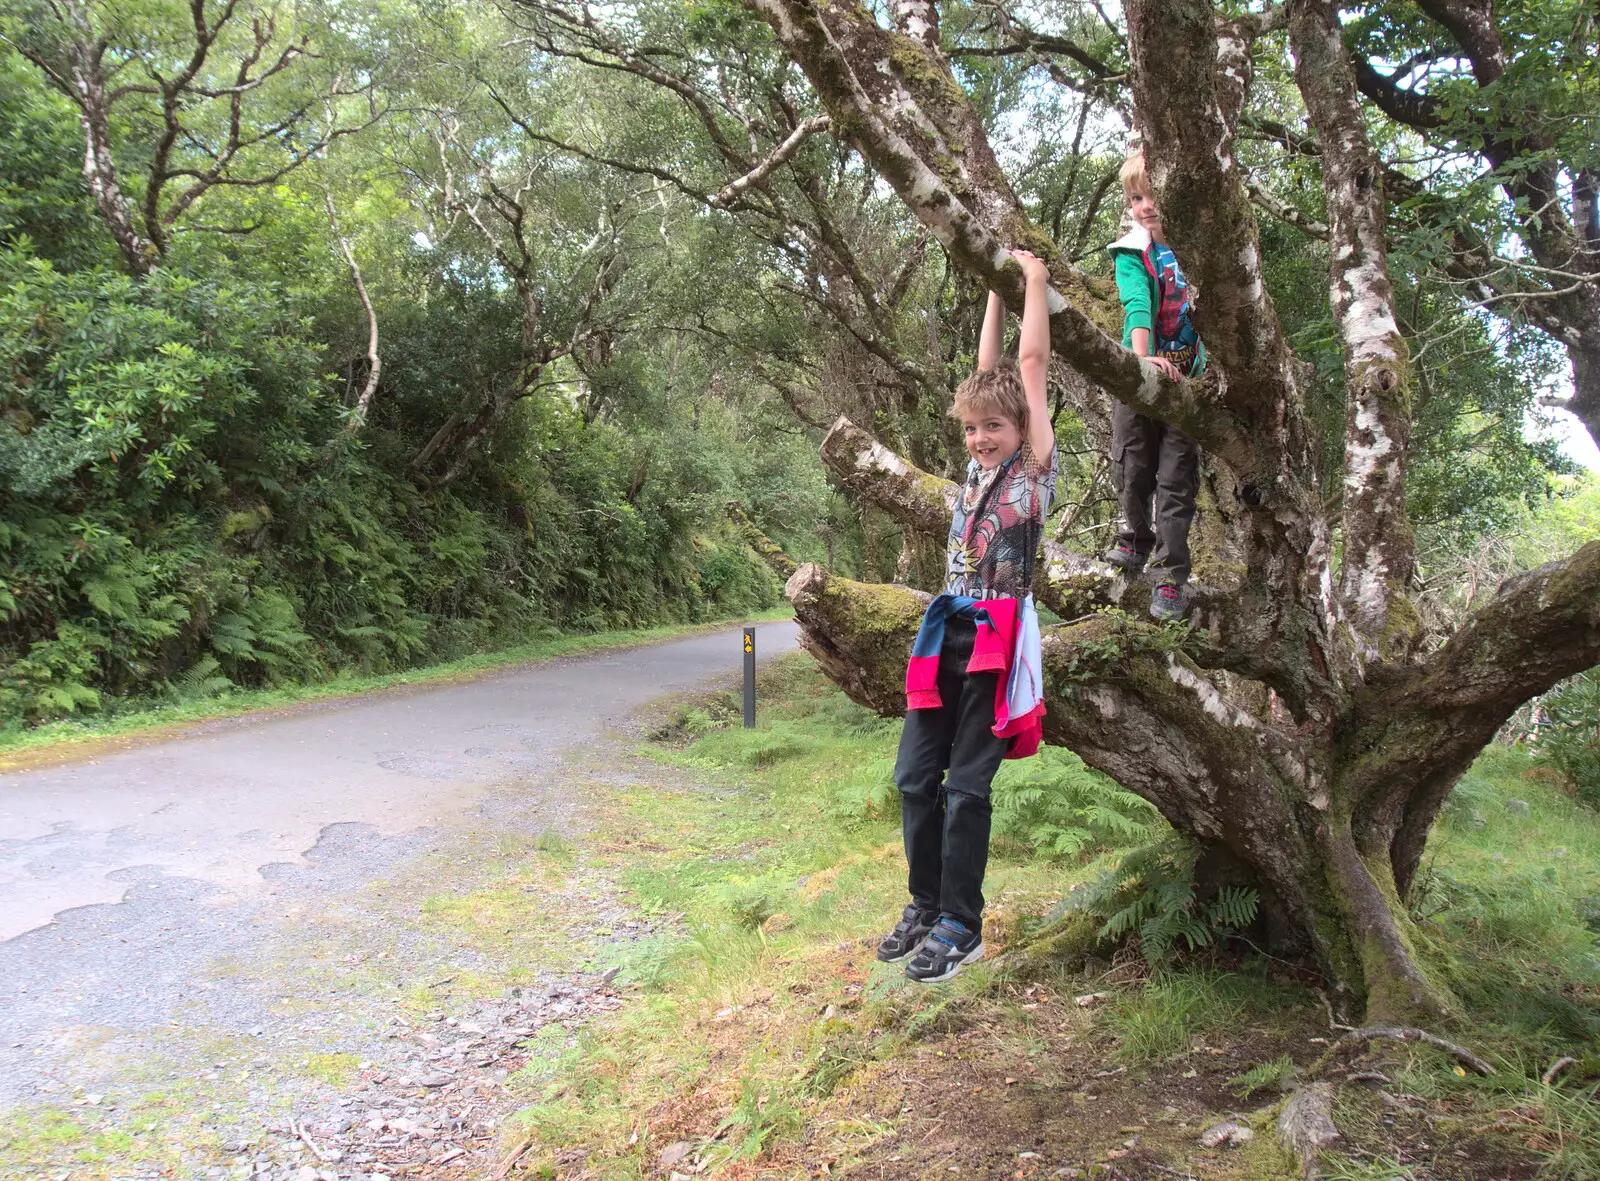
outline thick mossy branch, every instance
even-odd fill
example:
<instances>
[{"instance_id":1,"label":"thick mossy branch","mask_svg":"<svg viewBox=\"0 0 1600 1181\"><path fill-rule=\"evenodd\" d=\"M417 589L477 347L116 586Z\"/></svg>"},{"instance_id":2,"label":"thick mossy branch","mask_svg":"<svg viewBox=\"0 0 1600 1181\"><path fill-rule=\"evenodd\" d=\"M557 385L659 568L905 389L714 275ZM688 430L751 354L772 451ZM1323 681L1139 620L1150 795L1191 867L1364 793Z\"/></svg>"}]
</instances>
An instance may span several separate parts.
<instances>
[{"instance_id":1,"label":"thick mossy branch","mask_svg":"<svg viewBox=\"0 0 1600 1181\"><path fill-rule=\"evenodd\" d=\"M853 701L887 718L905 713L905 670L911 647L930 595L898 585L864 583L832 576L817 563L799 565L784 589L801 625L800 643L818 662L820 667Z\"/></svg>"}]
</instances>

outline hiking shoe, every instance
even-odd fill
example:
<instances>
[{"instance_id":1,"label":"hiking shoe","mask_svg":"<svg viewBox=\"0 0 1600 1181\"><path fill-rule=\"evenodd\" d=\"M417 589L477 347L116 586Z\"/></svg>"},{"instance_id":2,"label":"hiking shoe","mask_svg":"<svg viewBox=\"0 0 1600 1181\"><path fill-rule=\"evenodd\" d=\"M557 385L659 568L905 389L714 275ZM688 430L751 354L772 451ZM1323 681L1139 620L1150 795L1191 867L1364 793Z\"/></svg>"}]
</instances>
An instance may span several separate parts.
<instances>
[{"instance_id":1,"label":"hiking shoe","mask_svg":"<svg viewBox=\"0 0 1600 1181\"><path fill-rule=\"evenodd\" d=\"M1141 552L1119 544L1114 546L1101 559L1131 577L1137 577L1143 570L1149 557L1148 553Z\"/></svg>"},{"instance_id":2,"label":"hiking shoe","mask_svg":"<svg viewBox=\"0 0 1600 1181\"><path fill-rule=\"evenodd\" d=\"M985 950L980 933L972 931L959 921L948 916L942 916L905 969L907 977L919 983L934 983L949 979L957 973L964 964L981 958Z\"/></svg>"},{"instance_id":3,"label":"hiking shoe","mask_svg":"<svg viewBox=\"0 0 1600 1181\"><path fill-rule=\"evenodd\" d=\"M1186 604L1184 592L1181 586L1168 583L1163 583L1153 588L1149 612L1154 618L1164 621L1174 621L1182 618Z\"/></svg>"},{"instance_id":4,"label":"hiking shoe","mask_svg":"<svg viewBox=\"0 0 1600 1181\"><path fill-rule=\"evenodd\" d=\"M881 941L877 951L877 960L888 963L900 962L916 952L937 922L940 913L935 910L920 910L913 905L907 905L904 910L902 917L891 932Z\"/></svg>"}]
</instances>

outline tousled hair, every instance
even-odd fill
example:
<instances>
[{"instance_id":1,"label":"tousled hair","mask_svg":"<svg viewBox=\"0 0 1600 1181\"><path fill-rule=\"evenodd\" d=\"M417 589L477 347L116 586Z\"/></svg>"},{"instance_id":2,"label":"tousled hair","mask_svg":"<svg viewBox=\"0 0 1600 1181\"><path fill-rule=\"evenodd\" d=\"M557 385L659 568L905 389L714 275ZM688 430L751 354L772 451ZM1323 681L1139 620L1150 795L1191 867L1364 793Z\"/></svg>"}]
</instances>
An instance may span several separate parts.
<instances>
[{"instance_id":1,"label":"tousled hair","mask_svg":"<svg viewBox=\"0 0 1600 1181\"><path fill-rule=\"evenodd\" d=\"M1025 437L1028 429L1028 406L1018 367L1011 358L1000 358L991 369L975 371L955 391L951 415L958 419L969 412L975 415L997 414L1013 421Z\"/></svg>"},{"instance_id":2,"label":"tousled hair","mask_svg":"<svg viewBox=\"0 0 1600 1181\"><path fill-rule=\"evenodd\" d=\"M1143 152L1141 151L1126 157L1120 171L1120 178L1125 196L1130 199L1136 193L1151 193Z\"/></svg>"}]
</instances>

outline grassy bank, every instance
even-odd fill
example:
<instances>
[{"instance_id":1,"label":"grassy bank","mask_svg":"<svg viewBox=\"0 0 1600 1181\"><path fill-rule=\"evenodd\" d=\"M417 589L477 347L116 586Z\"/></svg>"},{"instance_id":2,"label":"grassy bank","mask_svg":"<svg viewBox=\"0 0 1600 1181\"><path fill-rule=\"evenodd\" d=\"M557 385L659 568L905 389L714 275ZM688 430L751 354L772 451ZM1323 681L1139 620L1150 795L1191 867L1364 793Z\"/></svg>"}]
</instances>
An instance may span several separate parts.
<instances>
[{"instance_id":1,"label":"grassy bank","mask_svg":"<svg viewBox=\"0 0 1600 1181\"><path fill-rule=\"evenodd\" d=\"M0 773L60 759L80 757L100 749L159 739L182 727L249 714L362 695L391 688L466 681L524 664L660 642L728 628L737 620L722 621L610 632L558 635L498 651L472 654L449 662L384 674L339 676L324 682L231 692L224 695L136 704L123 711L67 718L33 727L0 729ZM793 617L788 606L752 618L771 621Z\"/></svg>"},{"instance_id":2,"label":"grassy bank","mask_svg":"<svg viewBox=\"0 0 1600 1181\"><path fill-rule=\"evenodd\" d=\"M616 964L637 999L610 1023L514 1080L527 1100L508 1142L522 1177L602 1178L683 1177L1290 1177L1299 1171L1269 1130L1286 1093L1337 1037L1312 977L1239 944L1154 965L1133 950L1094 952L1081 921L1069 956L1024 947L1064 897L1104 897L1104 874L1162 831L1137 804L1069 759L1009 765L999 785L986 936L994 955L944 986L916 988L872 953L904 898L890 766L899 725L866 715L796 656L765 673L761 727L734 729L735 703L716 699L686 712L651 744L651 758L683 768L681 787L628 790L613 800L606 841L579 855L617 878L634 905L677 933L634 944ZM1378 1179L1600 1177L1600 1106L1594 1098L1600 1021L1600 823L1516 749L1488 753L1453 797L1430 848L1416 906L1430 954L1464 1005L1461 1023L1447 1032L1493 1062L1493 1076L1479 1079L1429 1048L1381 1042L1362 1067L1375 1077L1341 1088L1337 1115L1346 1137L1325 1163L1325 1177ZM1202 1147L1199 1133L1226 1117L1246 1128L1241 1146ZM1539 1079L1559 1056L1577 1058L1548 1085Z\"/></svg>"}]
</instances>

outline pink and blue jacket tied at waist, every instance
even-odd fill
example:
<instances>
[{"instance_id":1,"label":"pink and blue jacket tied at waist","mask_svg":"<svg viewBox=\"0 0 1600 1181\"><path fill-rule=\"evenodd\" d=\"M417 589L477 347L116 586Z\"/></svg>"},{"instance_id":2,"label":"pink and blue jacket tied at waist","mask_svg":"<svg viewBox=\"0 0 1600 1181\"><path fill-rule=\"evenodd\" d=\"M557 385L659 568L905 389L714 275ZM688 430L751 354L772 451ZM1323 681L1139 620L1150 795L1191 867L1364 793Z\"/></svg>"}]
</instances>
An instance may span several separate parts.
<instances>
[{"instance_id":1,"label":"pink and blue jacket tied at waist","mask_svg":"<svg viewBox=\"0 0 1600 1181\"><path fill-rule=\"evenodd\" d=\"M993 733L998 737L1015 739L1005 757L1012 760L1036 754L1041 740L1044 711L1040 630L1032 597L980 599L941 593L931 601L922 619L906 672L907 709L939 708L942 704L937 678L946 621L954 616L974 621L977 634L967 672L998 671Z\"/></svg>"}]
</instances>

